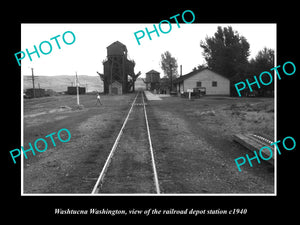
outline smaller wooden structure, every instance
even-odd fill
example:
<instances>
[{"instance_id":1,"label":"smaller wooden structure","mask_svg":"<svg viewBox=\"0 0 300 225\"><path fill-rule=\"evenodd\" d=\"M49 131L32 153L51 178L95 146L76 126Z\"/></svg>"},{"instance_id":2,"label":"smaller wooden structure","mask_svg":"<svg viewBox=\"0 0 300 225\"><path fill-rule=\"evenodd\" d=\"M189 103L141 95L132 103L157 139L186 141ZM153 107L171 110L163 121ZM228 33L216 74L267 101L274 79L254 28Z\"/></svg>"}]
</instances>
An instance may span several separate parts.
<instances>
[{"instance_id":1,"label":"smaller wooden structure","mask_svg":"<svg viewBox=\"0 0 300 225\"><path fill-rule=\"evenodd\" d=\"M71 86L67 87L67 94L74 95L78 94L77 93L77 87L75 86ZM78 87L79 94L85 94L86 92L86 88L84 87Z\"/></svg>"},{"instance_id":2,"label":"smaller wooden structure","mask_svg":"<svg viewBox=\"0 0 300 225\"><path fill-rule=\"evenodd\" d=\"M146 77L145 82L146 86L146 90L152 90L150 91L157 90L160 88L160 73L154 70L150 70L150 71L146 73Z\"/></svg>"},{"instance_id":3,"label":"smaller wooden structure","mask_svg":"<svg viewBox=\"0 0 300 225\"><path fill-rule=\"evenodd\" d=\"M109 86L109 93L117 95L119 95L123 94L122 85L120 82L116 81L115 80L112 84L112 85Z\"/></svg>"},{"instance_id":4,"label":"smaller wooden structure","mask_svg":"<svg viewBox=\"0 0 300 225\"><path fill-rule=\"evenodd\" d=\"M26 89L25 93L28 98L41 97L42 97L46 96L45 89L37 88L29 88L27 89Z\"/></svg>"},{"instance_id":5,"label":"smaller wooden structure","mask_svg":"<svg viewBox=\"0 0 300 225\"><path fill-rule=\"evenodd\" d=\"M273 142L272 141L260 135L258 135L250 133L246 133L242 134L235 134L232 139L242 145L248 149L252 151L256 151L258 155L258 153L262 147L267 146L271 146L269 145ZM274 148L272 152L272 157L270 151L264 149L261 151L262 155L266 158L269 158L271 155L271 159L267 161L273 165L274 165Z\"/></svg>"}]
</instances>

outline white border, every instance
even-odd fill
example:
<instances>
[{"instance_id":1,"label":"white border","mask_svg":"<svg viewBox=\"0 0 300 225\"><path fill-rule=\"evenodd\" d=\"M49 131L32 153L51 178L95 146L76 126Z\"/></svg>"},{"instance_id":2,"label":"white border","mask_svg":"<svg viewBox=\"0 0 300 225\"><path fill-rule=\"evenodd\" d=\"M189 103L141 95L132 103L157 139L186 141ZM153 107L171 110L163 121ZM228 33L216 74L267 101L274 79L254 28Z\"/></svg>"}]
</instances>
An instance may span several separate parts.
<instances>
[{"instance_id":1,"label":"white border","mask_svg":"<svg viewBox=\"0 0 300 225\"><path fill-rule=\"evenodd\" d=\"M273 76L276 77L274 85L275 91L274 96L275 94L274 103L274 135L275 143L277 140L277 76ZM274 147L274 151L275 155L274 160L275 164L274 162L274 196L277 196L277 152L275 149L275 145ZM278 46L277 37L277 22L275 27L276 33L276 42L274 54L275 58L274 63L275 64L274 66L275 68L278 64L277 63L277 44ZM275 72L274 73L275 75Z\"/></svg>"}]
</instances>

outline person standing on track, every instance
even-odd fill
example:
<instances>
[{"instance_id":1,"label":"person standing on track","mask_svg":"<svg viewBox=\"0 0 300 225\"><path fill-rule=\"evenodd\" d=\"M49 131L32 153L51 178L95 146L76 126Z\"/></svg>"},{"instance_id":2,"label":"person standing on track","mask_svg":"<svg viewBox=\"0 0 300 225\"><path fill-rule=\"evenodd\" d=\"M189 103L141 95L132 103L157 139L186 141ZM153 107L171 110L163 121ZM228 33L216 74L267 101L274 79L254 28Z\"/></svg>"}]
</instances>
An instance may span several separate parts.
<instances>
[{"instance_id":1,"label":"person standing on track","mask_svg":"<svg viewBox=\"0 0 300 225\"><path fill-rule=\"evenodd\" d=\"M98 91L97 96L97 100L96 105L97 105L99 101L100 105L102 105L101 100L100 102L101 96L100 98L100 93Z\"/></svg>"}]
</instances>

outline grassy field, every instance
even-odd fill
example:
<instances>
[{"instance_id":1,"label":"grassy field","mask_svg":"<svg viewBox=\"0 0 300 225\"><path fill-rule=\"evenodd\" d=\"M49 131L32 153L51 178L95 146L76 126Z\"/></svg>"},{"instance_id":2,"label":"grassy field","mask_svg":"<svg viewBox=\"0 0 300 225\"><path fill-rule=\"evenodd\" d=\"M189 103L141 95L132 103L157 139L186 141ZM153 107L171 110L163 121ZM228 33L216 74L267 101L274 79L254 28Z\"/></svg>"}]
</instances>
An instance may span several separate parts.
<instances>
[{"instance_id":1,"label":"grassy field","mask_svg":"<svg viewBox=\"0 0 300 225\"><path fill-rule=\"evenodd\" d=\"M185 110L186 114L200 121L202 125L205 124L210 129L230 138L230 136L236 133L241 133L248 132L260 134L274 140L274 100L271 98L241 98L243 99L235 98L228 99L216 98L210 97L210 98L199 100L200 108L197 108L197 102L195 106L190 106Z\"/></svg>"},{"instance_id":2,"label":"grassy field","mask_svg":"<svg viewBox=\"0 0 300 225\"><path fill-rule=\"evenodd\" d=\"M250 152L232 141L232 135L243 132L251 132L261 134L272 139L274 135L274 98L246 98L212 97L207 96L202 98L190 101L186 99L177 97L167 97L160 101L148 101L147 109L152 139L157 165L159 181L163 193L273 193L274 179L273 167L265 162L253 167L243 166L244 173L239 173L233 160ZM33 155L28 154L28 159L24 160L24 193L90 193L102 168L124 120L135 94L129 94L120 96L101 96L102 106L96 106L96 96L90 95L80 95L80 102L84 107L80 111L76 107L76 96L65 95L33 99L24 99L24 149L28 148L28 142L34 143L36 139L44 137L63 128L67 128L71 133L71 140L67 143L60 143L55 135L56 148L49 144L47 151Z\"/></svg>"}]
</instances>

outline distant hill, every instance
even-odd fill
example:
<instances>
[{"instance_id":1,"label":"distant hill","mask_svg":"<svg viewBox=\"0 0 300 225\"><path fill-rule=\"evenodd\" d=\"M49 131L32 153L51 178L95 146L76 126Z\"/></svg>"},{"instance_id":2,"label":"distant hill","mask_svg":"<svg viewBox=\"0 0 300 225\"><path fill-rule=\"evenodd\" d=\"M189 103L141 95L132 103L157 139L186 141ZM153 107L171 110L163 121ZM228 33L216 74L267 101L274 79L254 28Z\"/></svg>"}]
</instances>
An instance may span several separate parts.
<instances>
[{"instance_id":1,"label":"distant hill","mask_svg":"<svg viewBox=\"0 0 300 225\"><path fill-rule=\"evenodd\" d=\"M143 81L142 78L137 78L136 82L135 83L135 90L142 89L146 89L146 85Z\"/></svg>"},{"instance_id":2,"label":"distant hill","mask_svg":"<svg viewBox=\"0 0 300 225\"><path fill-rule=\"evenodd\" d=\"M35 77L35 86L37 89L40 85L40 88L47 89L51 89L54 91L58 92L67 91L67 87L72 85L75 86L75 76L65 75L59 75L57 76L39 76ZM86 87L87 88L87 92L98 91L102 92L103 90L103 83L100 78L99 76L78 75L80 86ZM24 90L28 88L32 88L32 81L31 76L24 76ZM138 78L135 84L136 89L137 88L145 88L145 85L141 78Z\"/></svg>"},{"instance_id":3,"label":"distant hill","mask_svg":"<svg viewBox=\"0 0 300 225\"><path fill-rule=\"evenodd\" d=\"M51 89L57 92L66 91L68 86L75 86L75 76L63 75L60 75L56 76L39 76L35 77L35 87L38 88L40 84L40 88L47 89ZM100 93L103 89L103 82L101 81L99 76L78 75L80 86L87 87L87 91L89 92L96 91L100 91ZM32 88L32 81L31 76L24 76L24 90L28 88Z\"/></svg>"}]
</instances>

